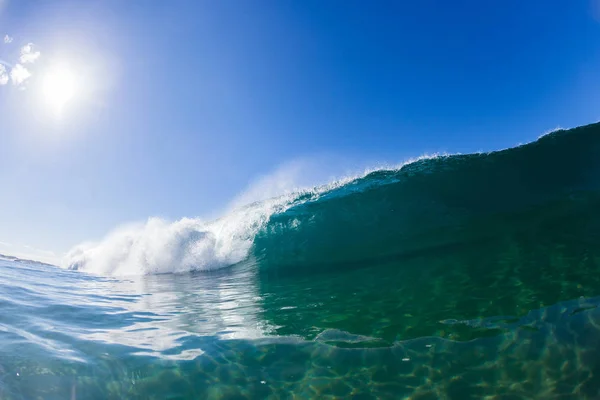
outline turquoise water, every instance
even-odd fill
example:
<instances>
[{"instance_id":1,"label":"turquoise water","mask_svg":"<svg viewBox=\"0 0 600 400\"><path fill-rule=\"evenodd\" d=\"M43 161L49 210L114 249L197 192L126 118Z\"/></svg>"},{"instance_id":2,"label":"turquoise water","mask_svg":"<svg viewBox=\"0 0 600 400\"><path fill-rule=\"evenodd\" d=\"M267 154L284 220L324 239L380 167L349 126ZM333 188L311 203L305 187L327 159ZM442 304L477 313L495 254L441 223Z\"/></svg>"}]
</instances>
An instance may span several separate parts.
<instances>
[{"instance_id":1,"label":"turquoise water","mask_svg":"<svg viewBox=\"0 0 600 400\"><path fill-rule=\"evenodd\" d=\"M600 399L600 214L600 125L555 132L525 146L494 153L424 159L395 170L379 170L362 177L247 206L211 224L188 221L166 225L152 220L143 228L114 234L98 244L73 250L64 268L0 258L0 399L292 399L296 398L413 399Z\"/></svg>"}]
</instances>

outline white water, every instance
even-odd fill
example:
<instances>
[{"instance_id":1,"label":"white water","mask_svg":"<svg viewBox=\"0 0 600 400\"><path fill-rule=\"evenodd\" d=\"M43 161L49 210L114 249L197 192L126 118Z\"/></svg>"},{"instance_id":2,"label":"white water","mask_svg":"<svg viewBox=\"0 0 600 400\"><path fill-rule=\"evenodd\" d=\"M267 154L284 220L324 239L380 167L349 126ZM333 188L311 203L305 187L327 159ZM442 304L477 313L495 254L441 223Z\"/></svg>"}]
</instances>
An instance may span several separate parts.
<instances>
[{"instance_id":1,"label":"white water","mask_svg":"<svg viewBox=\"0 0 600 400\"><path fill-rule=\"evenodd\" d=\"M288 196L254 204L229 213L224 217L212 222L205 222L197 218L185 218L171 223L159 218L151 218L143 224L134 224L115 230L99 242L82 244L71 250L66 256L63 262L64 267L102 275L121 276L184 272L198 270L210 270L225 267L239 262L247 257L255 234L267 223L270 216L275 212L282 211L292 204Z\"/></svg>"}]
</instances>

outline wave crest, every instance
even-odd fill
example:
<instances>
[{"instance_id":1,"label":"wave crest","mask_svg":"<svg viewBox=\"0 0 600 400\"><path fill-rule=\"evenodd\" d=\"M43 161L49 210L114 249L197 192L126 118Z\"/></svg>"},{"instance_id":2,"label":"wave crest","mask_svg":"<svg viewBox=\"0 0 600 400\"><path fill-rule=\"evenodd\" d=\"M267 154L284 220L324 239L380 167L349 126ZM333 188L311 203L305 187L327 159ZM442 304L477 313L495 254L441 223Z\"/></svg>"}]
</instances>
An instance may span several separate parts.
<instances>
[{"instance_id":1,"label":"wave crest","mask_svg":"<svg viewBox=\"0 0 600 400\"><path fill-rule=\"evenodd\" d=\"M268 221L271 214L285 209L290 202L289 196L250 205L227 214L222 218L208 223L196 218L184 218L173 223L160 218L151 218L145 223L126 226L112 232L99 242L93 243L85 243L74 248L65 257L62 264L65 268L102 275L119 276L173 273L216 269L235 264L247 258L255 235Z\"/></svg>"}]
</instances>

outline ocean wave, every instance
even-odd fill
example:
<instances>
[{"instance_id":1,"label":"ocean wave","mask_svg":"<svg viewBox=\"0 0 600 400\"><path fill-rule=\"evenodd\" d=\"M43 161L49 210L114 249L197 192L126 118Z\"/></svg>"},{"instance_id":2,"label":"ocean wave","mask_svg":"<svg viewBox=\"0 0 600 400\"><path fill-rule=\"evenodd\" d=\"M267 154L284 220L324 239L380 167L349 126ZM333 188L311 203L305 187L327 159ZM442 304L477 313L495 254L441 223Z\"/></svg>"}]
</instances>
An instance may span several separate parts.
<instances>
[{"instance_id":1,"label":"ocean wave","mask_svg":"<svg viewBox=\"0 0 600 400\"><path fill-rule=\"evenodd\" d=\"M486 228L486 219L503 214L507 222L498 229L510 229L510 218L526 218L521 213L531 208L563 203L565 214L576 212L578 196L597 195L600 182L600 123L585 127L554 131L529 144L497 152L462 155L422 157L395 167L380 168L307 189L288 191L283 195L234 208L219 219L209 222L192 217L173 222L151 217L147 222L118 229L99 242L80 245L69 252L62 264L67 268L104 275L140 275L219 269L250 259L256 260L261 270L305 268L344 265L372 260L414 256L432 249L450 247L482 240L498 233Z\"/></svg>"}]
</instances>

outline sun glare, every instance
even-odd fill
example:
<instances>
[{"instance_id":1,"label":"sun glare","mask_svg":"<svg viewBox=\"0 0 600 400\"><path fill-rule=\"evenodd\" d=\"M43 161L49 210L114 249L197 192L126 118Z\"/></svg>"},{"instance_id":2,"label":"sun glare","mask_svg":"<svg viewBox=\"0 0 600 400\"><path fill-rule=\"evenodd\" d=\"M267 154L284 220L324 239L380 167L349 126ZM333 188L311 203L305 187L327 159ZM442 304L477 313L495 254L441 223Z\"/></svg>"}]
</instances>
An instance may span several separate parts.
<instances>
[{"instance_id":1,"label":"sun glare","mask_svg":"<svg viewBox=\"0 0 600 400\"><path fill-rule=\"evenodd\" d=\"M62 65L57 65L48 70L43 80L42 94L45 102L52 110L56 115L62 115L68 105L74 98L77 95L79 83L76 75L68 66Z\"/></svg>"}]
</instances>

